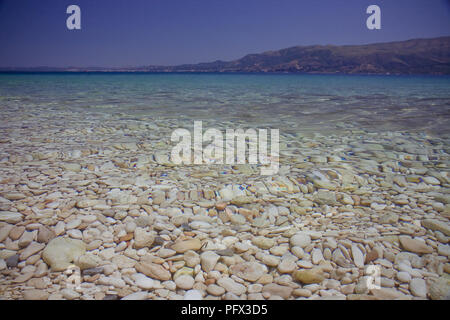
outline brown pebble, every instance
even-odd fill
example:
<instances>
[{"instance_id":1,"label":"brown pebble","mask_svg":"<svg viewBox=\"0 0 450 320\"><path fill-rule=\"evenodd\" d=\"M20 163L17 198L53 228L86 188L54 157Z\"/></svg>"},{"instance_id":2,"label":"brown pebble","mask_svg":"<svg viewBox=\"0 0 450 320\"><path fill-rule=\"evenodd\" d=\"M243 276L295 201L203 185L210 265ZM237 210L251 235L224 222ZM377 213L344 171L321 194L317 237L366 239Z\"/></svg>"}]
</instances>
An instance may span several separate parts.
<instances>
[{"instance_id":1,"label":"brown pebble","mask_svg":"<svg viewBox=\"0 0 450 320\"><path fill-rule=\"evenodd\" d=\"M19 239L21 237L25 230L25 227L23 226L16 226L12 228L9 234L10 239L14 241Z\"/></svg>"},{"instance_id":2,"label":"brown pebble","mask_svg":"<svg viewBox=\"0 0 450 320\"><path fill-rule=\"evenodd\" d=\"M219 202L215 204L215 208L220 211L225 209L227 205L227 203L223 202Z\"/></svg>"},{"instance_id":3,"label":"brown pebble","mask_svg":"<svg viewBox=\"0 0 450 320\"><path fill-rule=\"evenodd\" d=\"M366 256L365 263L366 264L379 258L378 251L373 249L374 250L369 251Z\"/></svg>"},{"instance_id":4,"label":"brown pebble","mask_svg":"<svg viewBox=\"0 0 450 320\"><path fill-rule=\"evenodd\" d=\"M56 236L55 232L47 227L43 226L40 226L38 230L38 232L37 241L41 243L47 243L51 240L56 237Z\"/></svg>"},{"instance_id":5,"label":"brown pebble","mask_svg":"<svg viewBox=\"0 0 450 320\"><path fill-rule=\"evenodd\" d=\"M128 241L130 241L134 237L133 233L128 233L130 234L126 234L126 235L119 238L119 242Z\"/></svg>"}]
</instances>

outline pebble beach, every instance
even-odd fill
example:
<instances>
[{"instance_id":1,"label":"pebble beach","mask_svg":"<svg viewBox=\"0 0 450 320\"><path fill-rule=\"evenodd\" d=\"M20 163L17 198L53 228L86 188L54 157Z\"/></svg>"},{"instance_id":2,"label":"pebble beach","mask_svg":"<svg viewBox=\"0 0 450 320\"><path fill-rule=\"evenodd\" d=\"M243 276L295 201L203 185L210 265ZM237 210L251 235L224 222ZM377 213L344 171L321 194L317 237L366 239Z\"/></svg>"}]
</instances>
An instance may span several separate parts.
<instances>
[{"instance_id":1,"label":"pebble beach","mask_svg":"<svg viewBox=\"0 0 450 320\"><path fill-rule=\"evenodd\" d=\"M434 130L366 127L355 122L338 119L332 127L321 126L298 129L296 119L284 118L282 123L260 122L258 127L280 127L279 173L272 176L261 176L259 165L239 164L174 165L169 156L174 144L169 138L176 127L192 128L192 117L185 116L87 110L80 112L57 106L28 108L21 104L1 104L0 139L0 299L53 300L159 300L269 300L338 299L343 300L450 299L450 205L449 140L447 134ZM247 127L256 119L206 119L205 126L218 128ZM376 288L370 285L372 280L378 281Z\"/></svg>"}]
</instances>

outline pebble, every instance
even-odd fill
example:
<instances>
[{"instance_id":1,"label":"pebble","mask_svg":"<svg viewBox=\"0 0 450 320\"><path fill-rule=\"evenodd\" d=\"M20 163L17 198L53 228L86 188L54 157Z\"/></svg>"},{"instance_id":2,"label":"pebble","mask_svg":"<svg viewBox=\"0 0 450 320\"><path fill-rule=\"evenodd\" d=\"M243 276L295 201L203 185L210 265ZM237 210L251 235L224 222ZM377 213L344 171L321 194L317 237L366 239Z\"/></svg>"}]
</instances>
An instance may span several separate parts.
<instances>
[{"instance_id":1,"label":"pebble","mask_svg":"<svg viewBox=\"0 0 450 320\"><path fill-rule=\"evenodd\" d=\"M8 268L13 268L17 267L19 260L19 255L16 254L11 256L6 259L6 263Z\"/></svg>"},{"instance_id":2,"label":"pebble","mask_svg":"<svg viewBox=\"0 0 450 320\"><path fill-rule=\"evenodd\" d=\"M191 276L185 275L181 275L175 279L175 282L178 288L185 290L193 289L192 288L195 282L193 277Z\"/></svg>"},{"instance_id":3,"label":"pebble","mask_svg":"<svg viewBox=\"0 0 450 320\"><path fill-rule=\"evenodd\" d=\"M148 296L148 293L146 292L134 292L122 298L121 300L147 300Z\"/></svg>"},{"instance_id":4,"label":"pebble","mask_svg":"<svg viewBox=\"0 0 450 320\"><path fill-rule=\"evenodd\" d=\"M258 247L258 248L265 249L269 249L275 246L276 242L275 240L271 238L267 238L263 236L258 236L252 239L252 243Z\"/></svg>"},{"instance_id":5,"label":"pebble","mask_svg":"<svg viewBox=\"0 0 450 320\"><path fill-rule=\"evenodd\" d=\"M22 214L15 212L4 211L0 211L0 221L3 221L9 223L15 224L21 222L23 218Z\"/></svg>"},{"instance_id":6,"label":"pebble","mask_svg":"<svg viewBox=\"0 0 450 320\"><path fill-rule=\"evenodd\" d=\"M304 270L298 270L293 273L293 278L298 281L305 284L321 283L325 278L323 274L323 273L322 269L318 268L312 268L314 269Z\"/></svg>"},{"instance_id":7,"label":"pebble","mask_svg":"<svg viewBox=\"0 0 450 320\"><path fill-rule=\"evenodd\" d=\"M264 285L262 291L264 295L264 293L268 293L272 296L276 295L284 299L288 299L292 293L293 289L292 287L279 285L274 283Z\"/></svg>"},{"instance_id":8,"label":"pebble","mask_svg":"<svg viewBox=\"0 0 450 320\"><path fill-rule=\"evenodd\" d=\"M310 244L311 242L311 237L307 234L302 232L298 232L290 238L290 243L292 247L297 247L304 248Z\"/></svg>"},{"instance_id":9,"label":"pebble","mask_svg":"<svg viewBox=\"0 0 450 320\"><path fill-rule=\"evenodd\" d=\"M64 298L68 300L72 300L76 299L80 297L80 294L77 292L69 288L64 288L66 289L62 289L60 293L61 293Z\"/></svg>"},{"instance_id":10,"label":"pebble","mask_svg":"<svg viewBox=\"0 0 450 320\"><path fill-rule=\"evenodd\" d=\"M353 255L353 260L357 268L362 268L364 267L364 258L363 254L359 248L355 245L352 245L351 247L352 257Z\"/></svg>"},{"instance_id":11,"label":"pebble","mask_svg":"<svg viewBox=\"0 0 450 320\"><path fill-rule=\"evenodd\" d=\"M185 240L177 242L173 245L172 245L171 249L175 250L178 253L183 253L190 250L196 251L200 249L201 247L201 243L199 239L188 239L190 240Z\"/></svg>"},{"instance_id":12,"label":"pebble","mask_svg":"<svg viewBox=\"0 0 450 320\"><path fill-rule=\"evenodd\" d=\"M28 289L30 290L25 290L23 293L23 299L26 300L47 300L49 296L49 293L44 290L32 289Z\"/></svg>"},{"instance_id":13,"label":"pebble","mask_svg":"<svg viewBox=\"0 0 450 320\"><path fill-rule=\"evenodd\" d=\"M14 226L9 233L9 238L14 241L19 239L22 236L26 229L24 226Z\"/></svg>"},{"instance_id":14,"label":"pebble","mask_svg":"<svg viewBox=\"0 0 450 320\"><path fill-rule=\"evenodd\" d=\"M141 273L135 273L137 274L133 274L132 277L135 282L136 286L137 286L141 289L145 290L149 290L155 287L155 285L154 280Z\"/></svg>"},{"instance_id":15,"label":"pebble","mask_svg":"<svg viewBox=\"0 0 450 320\"><path fill-rule=\"evenodd\" d=\"M49 228L44 226L40 226L38 230L37 241L41 243L47 243L51 240L56 237L56 235L54 231Z\"/></svg>"},{"instance_id":16,"label":"pebble","mask_svg":"<svg viewBox=\"0 0 450 320\"><path fill-rule=\"evenodd\" d=\"M163 281L170 280L171 278L171 273L163 267L160 265L152 263L148 263L140 262L135 265L136 270L142 273L151 278Z\"/></svg>"},{"instance_id":17,"label":"pebble","mask_svg":"<svg viewBox=\"0 0 450 320\"><path fill-rule=\"evenodd\" d=\"M86 251L86 245L80 240L65 238L57 237L50 241L47 245L43 252L43 260L50 266L53 271L62 271L66 269L69 265Z\"/></svg>"},{"instance_id":18,"label":"pebble","mask_svg":"<svg viewBox=\"0 0 450 320\"><path fill-rule=\"evenodd\" d=\"M402 271L397 273L397 279L401 282L405 283L409 283L411 280L411 275L407 272Z\"/></svg>"},{"instance_id":19,"label":"pebble","mask_svg":"<svg viewBox=\"0 0 450 320\"><path fill-rule=\"evenodd\" d=\"M187 290L183 298L185 300L203 300L203 298L202 293L198 290Z\"/></svg>"},{"instance_id":20,"label":"pebble","mask_svg":"<svg viewBox=\"0 0 450 320\"><path fill-rule=\"evenodd\" d=\"M220 296L224 294L225 293L225 289L222 287L215 284L209 284L206 290L209 294L216 296Z\"/></svg>"},{"instance_id":21,"label":"pebble","mask_svg":"<svg viewBox=\"0 0 450 320\"><path fill-rule=\"evenodd\" d=\"M400 243L405 250L416 253L420 253L424 254L433 252L433 249L424 242L416 239L412 239L411 237L407 236L400 236L399 239Z\"/></svg>"},{"instance_id":22,"label":"pebble","mask_svg":"<svg viewBox=\"0 0 450 320\"><path fill-rule=\"evenodd\" d=\"M432 280L431 285L429 289L429 294L431 299L434 300L450 300L450 280L447 278L443 277L439 277L439 278Z\"/></svg>"},{"instance_id":23,"label":"pebble","mask_svg":"<svg viewBox=\"0 0 450 320\"><path fill-rule=\"evenodd\" d=\"M450 224L439 220L433 219L425 219L421 221L421 225L426 228L432 230L440 231L441 232L447 236L450 236Z\"/></svg>"},{"instance_id":24,"label":"pebble","mask_svg":"<svg viewBox=\"0 0 450 320\"><path fill-rule=\"evenodd\" d=\"M233 279L226 277L222 277L224 278L220 278L217 282L218 285L222 287L227 291L235 294L239 296L243 294L247 291L247 288L243 285L234 281Z\"/></svg>"},{"instance_id":25,"label":"pebble","mask_svg":"<svg viewBox=\"0 0 450 320\"><path fill-rule=\"evenodd\" d=\"M268 272L267 267L264 265L257 262L242 262L244 263L239 263L231 266L229 269L231 273L237 276L242 279L252 282L254 282L261 278L264 274Z\"/></svg>"},{"instance_id":26,"label":"pebble","mask_svg":"<svg viewBox=\"0 0 450 320\"><path fill-rule=\"evenodd\" d=\"M313 250L311 254L312 262L312 263L317 265L318 264L325 259L324 258L324 257L321 250L316 248L314 249ZM329 256L327 253L328 259L331 258L331 253L329 249L328 248Z\"/></svg>"},{"instance_id":27,"label":"pebble","mask_svg":"<svg viewBox=\"0 0 450 320\"><path fill-rule=\"evenodd\" d=\"M27 246L22 252L20 255L20 260L25 260L31 256L41 251L45 246L45 244L41 243L33 242Z\"/></svg>"},{"instance_id":28,"label":"pebble","mask_svg":"<svg viewBox=\"0 0 450 320\"><path fill-rule=\"evenodd\" d=\"M413 295L417 297L421 297L426 298L427 294L427 288L426 283L424 279L416 278L415 278L411 280L409 286L410 286L410 290Z\"/></svg>"},{"instance_id":29,"label":"pebble","mask_svg":"<svg viewBox=\"0 0 450 320\"><path fill-rule=\"evenodd\" d=\"M439 255L450 257L450 245L438 244L437 249Z\"/></svg>"},{"instance_id":30,"label":"pebble","mask_svg":"<svg viewBox=\"0 0 450 320\"><path fill-rule=\"evenodd\" d=\"M200 255L201 264L203 271L207 272L207 273L213 270L217 263L220 257L219 255L214 252L210 251L206 251Z\"/></svg>"}]
</instances>

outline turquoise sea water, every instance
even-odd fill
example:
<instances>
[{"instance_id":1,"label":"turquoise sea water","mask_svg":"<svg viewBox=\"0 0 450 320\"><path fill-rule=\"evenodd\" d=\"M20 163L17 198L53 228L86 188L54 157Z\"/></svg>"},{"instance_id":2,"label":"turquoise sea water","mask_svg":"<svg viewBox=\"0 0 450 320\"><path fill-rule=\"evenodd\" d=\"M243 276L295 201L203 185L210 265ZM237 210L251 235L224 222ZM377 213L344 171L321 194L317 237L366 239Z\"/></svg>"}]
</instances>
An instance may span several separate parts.
<instances>
[{"instance_id":1,"label":"turquoise sea water","mask_svg":"<svg viewBox=\"0 0 450 320\"><path fill-rule=\"evenodd\" d=\"M151 74L129 73L71 73L53 74L39 73L35 74L0 74L0 110L17 111L35 109L39 111L57 112L61 108L83 113L122 114L129 117L146 116L181 120L192 119L199 120L234 121L251 125L266 124L290 130L308 129L325 130L347 126L372 130L391 130L422 131L442 135L450 134L450 77L424 76L293 75L283 74ZM0 116L3 125L8 124L3 111Z\"/></svg>"}]
</instances>

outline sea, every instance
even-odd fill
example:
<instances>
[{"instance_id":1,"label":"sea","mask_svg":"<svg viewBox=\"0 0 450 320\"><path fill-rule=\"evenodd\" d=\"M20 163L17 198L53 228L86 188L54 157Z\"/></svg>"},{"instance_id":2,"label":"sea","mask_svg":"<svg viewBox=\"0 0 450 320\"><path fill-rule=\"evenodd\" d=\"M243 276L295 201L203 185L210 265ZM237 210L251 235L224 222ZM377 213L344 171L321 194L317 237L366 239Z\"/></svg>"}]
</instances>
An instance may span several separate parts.
<instances>
[{"instance_id":1,"label":"sea","mask_svg":"<svg viewBox=\"0 0 450 320\"><path fill-rule=\"evenodd\" d=\"M263 126L275 127L287 132L310 131L327 133L344 128L362 129L374 132L381 131L413 131L445 137L450 133L450 76L344 75L262 74L190 73L2 73L0 77L0 118L2 126L8 126L8 116L12 111L16 115L25 109L29 112L49 112L57 116L60 110L89 115L118 115L129 118L149 118L166 119L185 123L194 120L234 123L248 127Z\"/></svg>"}]
</instances>

